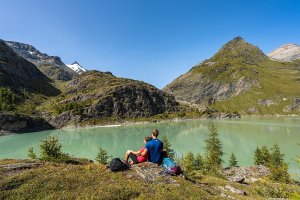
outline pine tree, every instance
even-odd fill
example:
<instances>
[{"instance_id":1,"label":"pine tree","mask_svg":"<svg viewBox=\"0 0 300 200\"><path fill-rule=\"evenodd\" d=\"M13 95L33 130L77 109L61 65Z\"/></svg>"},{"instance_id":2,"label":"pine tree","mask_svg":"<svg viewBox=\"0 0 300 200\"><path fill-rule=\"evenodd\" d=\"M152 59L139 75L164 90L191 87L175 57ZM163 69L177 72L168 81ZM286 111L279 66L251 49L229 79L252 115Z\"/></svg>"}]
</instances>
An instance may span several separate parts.
<instances>
[{"instance_id":1,"label":"pine tree","mask_svg":"<svg viewBox=\"0 0 300 200\"><path fill-rule=\"evenodd\" d=\"M43 139L41 145L40 143L41 155L41 159L48 160L53 160L65 158L69 157L68 154L63 153L62 150L62 146L59 142L58 138L56 137L49 137L44 140Z\"/></svg>"},{"instance_id":2,"label":"pine tree","mask_svg":"<svg viewBox=\"0 0 300 200\"><path fill-rule=\"evenodd\" d=\"M233 152L230 157L229 163L229 167L237 167L238 165L237 159L236 158Z\"/></svg>"},{"instance_id":3,"label":"pine tree","mask_svg":"<svg viewBox=\"0 0 300 200\"><path fill-rule=\"evenodd\" d=\"M163 144L163 148L166 150L168 157L174 159L175 155L175 153L174 149L171 148L171 145L167 137L165 135L162 139Z\"/></svg>"},{"instance_id":4,"label":"pine tree","mask_svg":"<svg viewBox=\"0 0 300 200\"><path fill-rule=\"evenodd\" d=\"M196 170L200 170L204 168L204 161L202 156L200 156L202 155L198 153L195 158L194 161L194 166Z\"/></svg>"},{"instance_id":5,"label":"pine tree","mask_svg":"<svg viewBox=\"0 0 300 200\"><path fill-rule=\"evenodd\" d=\"M261 165L268 166L270 165L271 157L270 153L267 147L265 145L261 148L257 148L255 151L254 160L255 165Z\"/></svg>"},{"instance_id":6,"label":"pine tree","mask_svg":"<svg viewBox=\"0 0 300 200\"><path fill-rule=\"evenodd\" d=\"M260 148L257 147L254 154L254 163L255 165L259 165L263 163L262 158L261 152Z\"/></svg>"},{"instance_id":7,"label":"pine tree","mask_svg":"<svg viewBox=\"0 0 300 200\"><path fill-rule=\"evenodd\" d=\"M194 157L193 153L189 152L188 154L184 156L183 161L183 165L185 172L189 173L190 172L194 169Z\"/></svg>"},{"instance_id":8,"label":"pine tree","mask_svg":"<svg viewBox=\"0 0 300 200\"><path fill-rule=\"evenodd\" d=\"M212 125L209 129L210 132L207 139L205 141L206 144L205 149L206 150L205 161L207 170L213 170L218 169L222 167L222 161L223 163L222 157L224 153L223 153L221 141L219 140L217 131L215 127L213 126Z\"/></svg>"},{"instance_id":9,"label":"pine tree","mask_svg":"<svg viewBox=\"0 0 300 200\"><path fill-rule=\"evenodd\" d=\"M100 164L107 165L108 163L109 156L107 152L101 147L99 147L99 151L96 158L96 161L100 163Z\"/></svg>"},{"instance_id":10,"label":"pine tree","mask_svg":"<svg viewBox=\"0 0 300 200\"><path fill-rule=\"evenodd\" d=\"M284 162L283 160L284 154L281 154L280 149L278 145L279 144L275 144L271 149L272 150L271 157L270 161L272 166L277 167L282 166Z\"/></svg>"},{"instance_id":11,"label":"pine tree","mask_svg":"<svg viewBox=\"0 0 300 200\"><path fill-rule=\"evenodd\" d=\"M33 159L33 160L37 158L36 153L35 155L33 147L30 147L28 150L28 154L27 154L29 159Z\"/></svg>"}]
</instances>

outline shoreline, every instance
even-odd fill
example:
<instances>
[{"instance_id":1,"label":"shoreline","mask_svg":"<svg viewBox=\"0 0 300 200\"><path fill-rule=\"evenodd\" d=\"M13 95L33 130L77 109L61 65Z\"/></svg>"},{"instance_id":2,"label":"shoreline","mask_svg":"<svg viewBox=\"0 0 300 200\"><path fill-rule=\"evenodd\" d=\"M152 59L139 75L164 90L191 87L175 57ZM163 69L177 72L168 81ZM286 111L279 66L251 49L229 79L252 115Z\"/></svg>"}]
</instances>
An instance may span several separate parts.
<instances>
[{"instance_id":1,"label":"shoreline","mask_svg":"<svg viewBox=\"0 0 300 200\"><path fill-rule=\"evenodd\" d=\"M190 118L184 117L180 118L180 117L165 119L154 119L156 120L151 119L142 121L137 121L131 120L133 121L127 120L121 121L117 121L106 124L106 123L102 124L88 125L69 125L61 128L51 129L53 130L74 129L95 128L112 128L128 126L139 125L156 123L175 122L180 122L196 120L228 120L237 119L250 118L254 117L255 118L284 117L300 117L300 115L293 114L291 115L272 115L266 114L268 115L241 115L240 118L210 118L206 116ZM0 131L0 137L2 136L6 136L20 134L24 134L38 132L40 131L24 132L19 133L17 132L12 132L1 130ZM44 130L47 131L49 130Z\"/></svg>"}]
</instances>

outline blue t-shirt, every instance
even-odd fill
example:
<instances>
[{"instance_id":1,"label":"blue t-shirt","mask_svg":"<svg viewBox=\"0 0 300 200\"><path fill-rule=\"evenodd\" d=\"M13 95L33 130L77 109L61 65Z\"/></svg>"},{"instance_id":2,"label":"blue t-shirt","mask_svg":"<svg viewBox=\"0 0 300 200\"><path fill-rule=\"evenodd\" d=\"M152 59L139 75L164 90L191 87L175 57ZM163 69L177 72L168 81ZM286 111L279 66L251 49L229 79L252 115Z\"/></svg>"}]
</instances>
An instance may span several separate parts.
<instances>
[{"instance_id":1,"label":"blue t-shirt","mask_svg":"<svg viewBox=\"0 0 300 200\"><path fill-rule=\"evenodd\" d=\"M150 141L146 143L145 148L148 150L149 154L149 161L155 163L159 163L161 160L161 152L163 148L163 142L162 142L158 139L154 139L150 140Z\"/></svg>"}]
</instances>

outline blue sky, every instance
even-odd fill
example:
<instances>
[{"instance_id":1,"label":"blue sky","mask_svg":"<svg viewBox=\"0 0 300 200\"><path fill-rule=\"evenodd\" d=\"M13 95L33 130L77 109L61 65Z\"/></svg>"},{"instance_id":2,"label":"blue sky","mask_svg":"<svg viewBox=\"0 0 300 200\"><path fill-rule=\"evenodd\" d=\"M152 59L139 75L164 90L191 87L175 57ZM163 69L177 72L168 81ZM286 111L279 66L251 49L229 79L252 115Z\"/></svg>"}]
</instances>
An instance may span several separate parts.
<instances>
[{"instance_id":1,"label":"blue sky","mask_svg":"<svg viewBox=\"0 0 300 200\"><path fill-rule=\"evenodd\" d=\"M41 51L51 55L59 55L65 63L69 64L76 60L87 69L96 69L102 71L109 71L118 76L145 81L161 88L180 75L188 71L191 67L205 59L211 57L226 42L237 36L241 36L249 42L258 46L266 53L283 44L292 42L300 45L300 0L210 0L204 1L196 0L52 0L0 0L1 9L0 16L0 39L17 41L31 44Z\"/></svg>"}]
</instances>

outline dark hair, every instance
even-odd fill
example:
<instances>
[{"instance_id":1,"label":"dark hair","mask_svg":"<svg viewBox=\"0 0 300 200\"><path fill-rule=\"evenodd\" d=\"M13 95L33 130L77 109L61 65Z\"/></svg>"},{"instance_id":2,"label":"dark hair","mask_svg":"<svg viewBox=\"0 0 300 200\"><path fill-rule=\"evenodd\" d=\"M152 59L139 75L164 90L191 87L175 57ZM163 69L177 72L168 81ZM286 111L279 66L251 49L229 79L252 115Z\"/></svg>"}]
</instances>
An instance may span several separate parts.
<instances>
[{"instance_id":1,"label":"dark hair","mask_svg":"<svg viewBox=\"0 0 300 200\"><path fill-rule=\"evenodd\" d=\"M151 139L152 141L152 137L148 136L146 136L145 139L146 142L150 141Z\"/></svg>"},{"instance_id":2,"label":"dark hair","mask_svg":"<svg viewBox=\"0 0 300 200\"><path fill-rule=\"evenodd\" d=\"M151 130L153 131L151 132L154 137L158 137L159 133L160 132L156 129L153 129L155 130Z\"/></svg>"}]
</instances>

